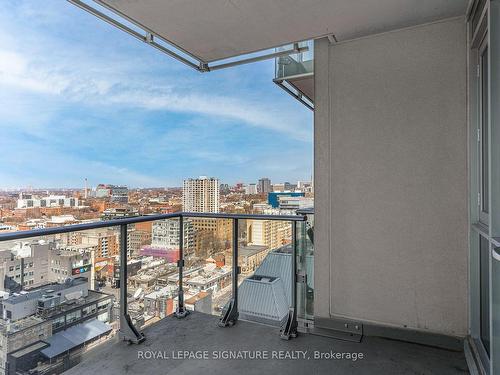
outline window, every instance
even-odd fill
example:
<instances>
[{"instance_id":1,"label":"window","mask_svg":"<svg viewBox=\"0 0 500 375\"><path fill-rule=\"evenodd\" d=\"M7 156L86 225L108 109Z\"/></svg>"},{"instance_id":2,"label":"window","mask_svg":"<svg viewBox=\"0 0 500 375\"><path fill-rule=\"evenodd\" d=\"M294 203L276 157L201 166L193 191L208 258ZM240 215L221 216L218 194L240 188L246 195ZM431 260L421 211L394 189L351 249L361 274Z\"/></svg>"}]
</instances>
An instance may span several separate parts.
<instances>
[{"instance_id":1,"label":"window","mask_svg":"<svg viewBox=\"0 0 500 375\"><path fill-rule=\"evenodd\" d=\"M65 325L65 317L63 316L56 318L52 321L52 328L55 329L59 328Z\"/></svg>"},{"instance_id":2,"label":"window","mask_svg":"<svg viewBox=\"0 0 500 375\"><path fill-rule=\"evenodd\" d=\"M73 322L81 318L81 312L82 311L78 310L67 314L66 316L66 320L68 324Z\"/></svg>"},{"instance_id":3,"label":"window","mask_svg":"<svg viewBox=\"0 0 500 375\"><path fill-rule=\"evenodd\" d=\"M490 350L490 305L489 294L490 288L489 279L490 281L489 254L489 241L481 235L480 238L480 255L479 253L480 261L480 338L489 356Z\"/></svg>"},{"instance_id":4,"label":"window","mask_svg":"<svg viewBox=\"0 0 500 375\"><path fill-rule=\"evenodd\" d=\"M82 315L85 316L95 313L97 310L97 308L95 304L94 305L88 306L83 308L82 311Z\"/></svg>"},{"instance_id":5,"label":"window","mask_svg":"<svg viewBox=\"0 0 500 375\"><path fill-rule=\"evenodd\" d=\"M109 318L109 316L108 312L104 313L103 313L99 315L98 316L98 320L102 322L108 322Z\"/></svg>"},{"instance_id":6,"label":"window","mask_svg":"<svg viewBox=\"0 0 500 375\"><path fill-rule=\"evenodd\" d=\"M101 311L107 309L110 301L109 300L105 300L105 301L98 302L98 310Z\"/></svg>"},{"instance_id":7,"label":"window","mask_svg":"<svg viewBox=\"0 0 500 375\"><path fill-rule=\"evenodd\" d=\"M480 114L479 129L480 135L479 139L480 179L479 184L481 200L480 201L481 208L480 213L480 218L483 223L488 224L489 204L489 130L488 126L489 122L489 115L488 111L489 105L488 78L488 49L487 45L483 45L480 50L479 64L480 78Z\"/></svg>"}]
</instances>

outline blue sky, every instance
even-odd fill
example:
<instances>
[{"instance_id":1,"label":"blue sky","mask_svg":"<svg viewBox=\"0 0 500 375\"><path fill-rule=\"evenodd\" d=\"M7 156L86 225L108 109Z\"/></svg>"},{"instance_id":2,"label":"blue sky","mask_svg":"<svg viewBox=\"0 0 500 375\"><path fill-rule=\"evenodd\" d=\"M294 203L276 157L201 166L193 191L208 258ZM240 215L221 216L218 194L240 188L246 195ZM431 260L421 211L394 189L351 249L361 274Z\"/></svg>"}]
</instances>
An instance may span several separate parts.
<instances>
[{"instance_id":1,"label":"blue sky","mask_svg":"<svg viewBox=\"0 0 500 375\"><path fill-rule=\"evenodd\" d=\"M47 187L81 187L86 176L92 186L101 183L125 184L131 187L180 186L183 178L207 175L219 177L223 183L252 182L263 176L279 181L309 180L312 172L312 112L272 83L274 68L273 60L207 73L199 73L62 0L1 0L0 9L0 188Z\"/></svg>"}]
</instances>

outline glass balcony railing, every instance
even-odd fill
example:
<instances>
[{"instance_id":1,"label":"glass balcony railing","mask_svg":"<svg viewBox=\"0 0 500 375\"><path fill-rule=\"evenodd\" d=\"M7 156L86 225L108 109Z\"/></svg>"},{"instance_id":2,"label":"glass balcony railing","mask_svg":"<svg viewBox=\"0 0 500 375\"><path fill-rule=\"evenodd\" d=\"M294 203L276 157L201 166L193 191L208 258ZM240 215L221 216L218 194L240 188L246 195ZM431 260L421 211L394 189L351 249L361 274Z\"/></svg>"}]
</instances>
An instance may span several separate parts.
<instances>
[{"instance_id":1,"label":"glass balcony railing","mask_svg":"<svg viewBox=\"0 0 500 375\"><path fill-rule=\"evenodd\" d=\"M286 56L282 56L275 59L275 79L288 79L291 77L299 76L309 74L313 74L314 41L312 40L298 43L298 47L308 47L307 51ZM288 45L277 48L277 52L288 49L293 48L293 45Z\"/></svg>"},{"instance_id":2,"label":"glass balcony railing","mask_svg":"<svg viewBox=\"0 0 500 375\"><path fill-rule=\"evenodd\" d=\"M312 284L304 283L302 276L312 264L311 214L283 215L251 215L188 213L181 213L132 217L99 222L0 234L0 250L19 246L19 270L15 271L18 257L8 261L12 271L5 276L11 278L10 293L3 296L0 320L0 334L20 347L5 354L10 371L29 371L34 369L39 373L60 373L85 360L88 351L117 334L123 339L132 343L141 343L145 338L142 330L171 315L181 319L193 311L220 316L219 326L232 326L240 319L280 327L281 338L288 339L297 335L298 320L312 317ZM32 275L33 272L46 272L43 276ZM20 254L29 247L31 254ZM270 236L261 236L265 231Z\"/></svg>"},{"instance_id":3,"label":"glass balcony railing","mask_svg":"<svg viewBox=\"0 0 500 375\"><path fill-rule=\"evenodd\" d=\"M306 216L307 220L299 225L298 243L297 260L297 274L298 280L297 287L298 309L298 317L306 330L314 318L314 230L314 209L298 210L298 213Z\"/></svg>"},{"instance_id":4,"label":"glass balcony railing","mask_svg":"<svg viewBox=\"0 0 500 375\"><path fill-rule=\"evenodd\" d=\"M302 48L307 47L308 50L298 53L282 56L275 58L275 77L273 81L291 95L312 110L314 109L314 41L310 40L303 42L297 43L295 47ZM291 49L294 45L288 45L276 49L277 52Z\"/></svg>"}]
</instances>

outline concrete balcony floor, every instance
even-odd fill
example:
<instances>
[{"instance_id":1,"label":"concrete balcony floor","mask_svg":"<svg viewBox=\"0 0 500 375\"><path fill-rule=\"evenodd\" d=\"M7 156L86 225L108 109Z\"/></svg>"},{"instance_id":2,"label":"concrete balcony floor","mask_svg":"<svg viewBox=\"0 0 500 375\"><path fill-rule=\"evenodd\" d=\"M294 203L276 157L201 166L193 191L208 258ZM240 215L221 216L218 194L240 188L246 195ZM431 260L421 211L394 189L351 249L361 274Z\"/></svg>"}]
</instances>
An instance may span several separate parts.
<instances>
[{"instance_id":1,"label":"concrete balcony floor","mask_svg":"<svg viewBox=\"0 0 500 375\"><path fill-rule=\"evenodd\" d=\"M463 353L397 341L373 337L364 337L361 344L305 334L289 341L280 340L277 328L241 321L231 328L217 327L218 317L195 313L182 320L171 317L167 317L156 324L145 329L146 341L139 345L128 344L115 338L88 352L82 362L64 373L73 375L94 374L204 374L236 374L240 375L253 374L259 375L266 374L385 374L461 374L468 373L465 357ZM270 357L273 351L307 351L308 360L278 359L212 359L213 352L222 350L241 351L267 351ZM331 352L350 352L363 353L364 358L354 361L345 359L339 360L313 359L313 351ZM172 351L207 351L210 359L171 359ZM139 359L141 350L145 357L153 354L169 355L170 359Z\"/></svg>"}]
</instances>

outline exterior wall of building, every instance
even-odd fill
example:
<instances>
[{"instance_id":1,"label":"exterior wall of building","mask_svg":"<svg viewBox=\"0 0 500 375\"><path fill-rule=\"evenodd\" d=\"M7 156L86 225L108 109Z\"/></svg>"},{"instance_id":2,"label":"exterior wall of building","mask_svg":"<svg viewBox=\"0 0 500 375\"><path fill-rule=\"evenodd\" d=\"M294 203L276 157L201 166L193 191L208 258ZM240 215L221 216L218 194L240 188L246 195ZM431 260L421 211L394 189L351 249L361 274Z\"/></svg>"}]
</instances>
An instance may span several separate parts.
<instances>
[{"instance_id":1,"label":"exterior wall of building","mask_svg":"<svg viewBox=\"0 0 500 375\"><path fill-rule=\"evenodd\" d=\"M279 210L290 210L294 211L299 209L310 208L314 206L314 198L298 197L291 197L286 195L284 196L278 196L279 206Z\"/></svg>"},{"instance_id":2,"label":"exterior wall of building","mask_svg":"<svg viewBox=\"0 0 500 375\"><path fill-rule=\"evenodd\" d=\"M151 239L152 235L151 231L145 231L134 228L132 229L129 229L128 233L127 244L128 257L130 257L139 255L141 247L151 243Z\"/></svg>"},{"instance_id":3,"label":"exterior wall of building","mask_svg":"<svg viewBox=\"0 0 500 375\"><path fill-rule=\"evenodd\" d=\"M106 257L119 255L119 239L118 232L113 230L108 229L106 230L93 230L82 232L71 233L71 236L68 236L68 244L84 244L96 246L96 250L95 257Z\"/></svg>"},{"instance_id":4,"label":"exterior wall of building","mask_svg":"<svg viewBox=\"0 0 500 375\"><path fill-rule=\"evenodd\" d=\"M4 327L0 333L0 375L7 374L8 372L6 368L7 354L41 340L47 339L48 337L52 336L52 326L50 321L41 321L41 319L39 324L34 324L31 326L16 332L8 332Z\"/></svg>"},{"instance_id":5,"label":"exterior wall of building","mask_svg":"<svg viewBox=\"0 0 500 375\"><path fill-rule=\"evenodd\" d=\"M155 221L152 226L152 236L151 247L158 247L178 249L179 247L179 243L180 223L178 219L173 219L171 220L167 220ZM193 248L195 244L194 231L193 223L188 220L184 220L184 246L187 250Z\"/></svg>"},{"instance_id":6,"label":"exterior wall of building","mask_svg":"<svg viewBox=\"0 0 500 375\"><path fill-rule=\"evenodd\" d=\"M70 197L62 196L49 196L47 197L34 198L22 199L18 199L17 204L17 208L22 209L22 208L49 207L78 207L78 199Z\"/></svg>"},{"instance_id":7,"label":"exterior wall of building","mask_svg":"<svg viewBox=\"0 0 500 375\"><path fill-rule=\"evenodd\" d=\"M291 237L291 226L289 222L273 220L252 220L246 220L247 226L247 243L254 245L265 246L270 249L275 249L290 241Z\"/></svg>"},{"instance_id":8,"label":"exterior wall of building","mask_svg":"<svg viewBox=\"0 0 500 375\"><path fill-rule=\"evenodd\" d=\"M91 269L92 265L91 254L90 252L85 252L81 253L77 251L73 251L64 249L52 249L49 254L48 281L62 283L67 279L71 279L77 277L87 277L90 281L91 277Z\"/></svg>"},{"instance_id":9,"label":"exterior wall of building","mask_svg":"<svg viewBox=\"0 0 500 375\"><path fill-rule=\"evenodd\" d=\"M258 188L257 184L251 183L252 184L248 184L245 188L245 193L248 195L257 194L258 192Z\"/></svg>"},{"instance_id":10,"label":"exterior wall of building","mask_svg":"<svg viewBox=\"0 0 500 375\"><path fill-rule=\"evenodd\" d=\"M15 256L10 250L0 252L0 277L2 290L8 290L15 291L21 288L33 288L45 284L48 279L48 267L49 249L51 244L47 243L43 244L34 243L27 245L31 248L30 256L24 257Z\"/></svg>"},{"instance_id":11,"label":"exterior wall of building","mask_svg":"<svg viewBox=\"0 0 500 375\"><path fill-rule=\"evenodd\" d=\"M315 222L315 315L322 317L340 317L392 326L459 336L467 335L468 255L467 194L466 31L464 19L451 19L439 22L330 45L326 38L315 42Z\"/></svg>"},{"instance_id":12,"label":"exterior wall of building","mask_svg":"<svg viewBox=\"0 0 500 375\"><path fill-rule=\"evenodd\" d=\"M128 203L128 188L123 186L111 186L111 201L113 202L124 203Z\"/></svg>"},{"instance_id":13,"label":"exterior wall of building","mask_svg":"<svg viewBox=\"0 0 500 375\"><path fill-rule=\"evenodd\" d=\"M275 191L268 194L268 203L271 207L276 208L280 207L279 206L279 198L282 197L304 197L306 193L300 192L291 192Z\"/></svg>"}]
</instances>

